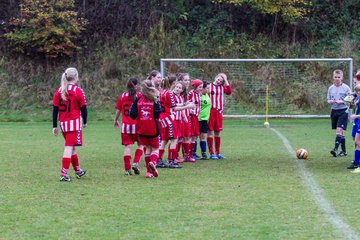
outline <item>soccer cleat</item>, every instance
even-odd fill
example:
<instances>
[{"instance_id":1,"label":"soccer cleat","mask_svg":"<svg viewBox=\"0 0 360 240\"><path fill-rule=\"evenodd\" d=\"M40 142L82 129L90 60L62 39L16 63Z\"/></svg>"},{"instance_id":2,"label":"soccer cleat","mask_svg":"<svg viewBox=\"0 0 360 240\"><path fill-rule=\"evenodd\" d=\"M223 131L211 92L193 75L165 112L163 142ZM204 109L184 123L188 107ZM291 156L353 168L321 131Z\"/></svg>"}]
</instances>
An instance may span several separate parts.
<instances>
[{"instance_id":1,"label":"soccer cleat","mask_svg":"<svg viewBox=\"0 0 360 240\"><path fill-rule=\"evenodd\" d=\"M210 154L209 160L210 159L215 160L219 158L214 154Z\"/></svg>"},{"instance_id":2,"label":"soccer cleat","mask_svg":"<svg viewBox=\"0 0 360 240\"><path fill-rule=\"evenodd\" d=\"M178 156L175 160L177 163L181 163L185 161L184 160L182 157Z\"/></svg>"},{"instance_id":3,"label":"soccer cleat","mask_svg":"<svg viewBox=\"0 0 360 240\"><path fill-rule=\"evenodd\" d=\"M66 175L67 176L60 176L60 179L58 179L62 182L68 182L72 181L72 179Z\"/></svg>"},{"instance_id":4,"label":"soccer cleat","mask_svg":"<svg viewBox=\"0 0 360 240\"><path fill-rule=\"evenodd\" d=\"M218 159L225 159L225 157L220 154L218 154L216 155Z\"/></svg>"},{"instance_id":5,"label":"soccer cleat","mask_svg":"<svg viewBox=\"0 0 360 240\"><path fill-rule=\"evenodd\" d=\"M337 150L335 149L333 149L329 152L334 156L332 157L337 157L338 153L337 155Z\"/></svg>"},{"instance_id":6,"label":"soccer cleat","mask_svg":"<svg viewBox=\"0 0 360 240\"><path fill-rule=\"evenodd\" d=\"M138 164L139 163L133 163L132 166L132 168L135 174L138 175L140 174L140 170Z\"/></svg>"},{"instance_id":7,"label":"soccer cleat","mask_svg":"<svg viewBox=\"0 0 360 240\"><path fill-rule=\"evenodd\" d=\"M76 178L80 179L80 178L86 174L87 170L80 170L80 171L75 173Z\"/></svg>"},{"instance_id":8,"label":"soccer cleat","mask_svg":"<svg viewBox=\"0 0 360 240\"><path fill-rule=\"evenodd\" d=\"M205 160L209 159L208 158L207 154L204 152L203 151L202 156L200 159Z\"/></svg>"},{"instance_id":9,"label":"soccer cleat","mask_svg":"<svg viewBox=\"0 0 360 240\"><path fill-rule=\"evenodd\" d=\"M195 163L197 161L195 159L190 156L188 156L184 158L184 161L187 162Z\"/></svg>"},{"instance_id":10,"label":"soccer cleat","mask_svg":"<svg viewBox=\"0 0 360 240\"><path fill-rule=\"evenodd\" d=\"M342 151L336 156L340 157L344 157L347 156L347 153Z\"/></svg>"},{"instance_id":11,"label":"soccer cleat","mask_svg":"<svg viewBox=\"0 0 360 240\"><path fill-rule=\"evenodd\" d=\"M359 167L359 166L353 163L346 168L348 169L355 169Z\"/></svg>"},{"instance_id":12,"label":"soccer cleat","mask_svg":"<svg viewBox=\"0 0 360 240\"><path fill-rule=\"evenodd\" d=\"M192 158L196 160L198 160L202 157L199 156L195 153L191 155Z\"/></svg>"},{"instance_id":13,"label":"soccer cleat","mask_svg":"<svg viewBox=\"0 0 360 240\"><path fill-rule=\"evenodd\" d=\"M154 177L152 173L148 172L146 172L145 178L153 178Z\"/></svg>"},{"instance_id":14,"label":"soccer cleat","mask_svg":"<svg viewBox=\"0 0 360 240\"><path fill-rule=\"evenodd\" d=\"M181 168L183 167L176 162L172 160L170 160L169 164L169 168L175 168L173 169L177 168Z\"/></svg>"},{"instance_id":15,"label":"soccer cleat","mask_svg":"<svg viewBox=\"0 0 360 240\"><path fill-rule=\"evenodd\" d=\"M168 168L169 167L168 163L164 162L161 158L159 158L156 165L157 168Z\"/></svg>"},{"instance_id":16,"label":"soccer cleat","mask_svg":"<svg viewBox=\"0 0 360 240\"><path fill-rule=\"evenodd\" d=\"M350 172L352 173L360 173L360 168L355 168L355 169Z\"/></svg>"},{"instance_id":17,"label":"soccer cleat","mask_svg":"<svg viewBox=\"0 0 360 240\"><path fill-rule=\"evenodd\" d=\"M153 162L149 162L149 164L148 165L151 170L154 177L157 178L158 176L158 172L154 163Z\"/></svg>"},{"instance_id":18,"label":"soccer cleat","mask_svg":"<svg viewBox=\"0 0 360 240\"><path fill-rule=\"evenodd\" d=\"M131 176L132 174L131 170L125 170L124 173L125 176Z\"/></svg>"}]
</instances>

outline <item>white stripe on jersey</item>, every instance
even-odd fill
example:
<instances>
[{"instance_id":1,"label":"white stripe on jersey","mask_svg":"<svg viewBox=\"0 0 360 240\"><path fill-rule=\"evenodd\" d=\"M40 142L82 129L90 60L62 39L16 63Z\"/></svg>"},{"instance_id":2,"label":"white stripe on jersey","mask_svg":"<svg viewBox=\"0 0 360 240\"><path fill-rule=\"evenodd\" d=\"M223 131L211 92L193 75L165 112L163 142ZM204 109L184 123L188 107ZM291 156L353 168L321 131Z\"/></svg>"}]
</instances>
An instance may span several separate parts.
<instances>
[{"instance_id":1,"label":"white stripe on jersey","mask_svg":"<svg viewBox=\"0 0 360 240\"><path fill-rule=\"evenodd\" d=\"M215 86L212 82L210 85L210 95L212 108L222 111L223 110L224 98L224 88L221 84L221 86Z\"/></svg>"}]
</instances>

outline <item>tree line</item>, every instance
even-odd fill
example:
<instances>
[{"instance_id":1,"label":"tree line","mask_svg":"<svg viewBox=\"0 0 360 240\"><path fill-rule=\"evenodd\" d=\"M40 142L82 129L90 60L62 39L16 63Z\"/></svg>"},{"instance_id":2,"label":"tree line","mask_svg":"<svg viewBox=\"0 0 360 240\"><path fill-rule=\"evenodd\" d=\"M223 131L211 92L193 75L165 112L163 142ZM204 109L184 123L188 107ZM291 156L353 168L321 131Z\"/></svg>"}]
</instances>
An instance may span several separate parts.
<instances>
[{"instance_id":1,"label":"tree line","mask_svg":"<svg viewBox=\"0 0 360 240\"><path fill-rule=\"evenodd\" d=\"M324 1L316 0L309 1L304 0L196 0L63 0L0 0L0 26L1 50L6 51L14 50L27 55L41 55L46 57L55 58L73 55L78 48L101 41L111 40L120 37L146 37L149 33L151 28L158 25L161 20L165 32L182 31L192 34L201 31L210 31L216 34L218 28L219 32L234 36L243 33L253 36L261 34L270 38L274 41L285 41L290 44L313 42L330 44L344 36L350 39L358 40L360 36L359 25L360 5L357 0L328 0Z\"/></svg>"}]
</instances>

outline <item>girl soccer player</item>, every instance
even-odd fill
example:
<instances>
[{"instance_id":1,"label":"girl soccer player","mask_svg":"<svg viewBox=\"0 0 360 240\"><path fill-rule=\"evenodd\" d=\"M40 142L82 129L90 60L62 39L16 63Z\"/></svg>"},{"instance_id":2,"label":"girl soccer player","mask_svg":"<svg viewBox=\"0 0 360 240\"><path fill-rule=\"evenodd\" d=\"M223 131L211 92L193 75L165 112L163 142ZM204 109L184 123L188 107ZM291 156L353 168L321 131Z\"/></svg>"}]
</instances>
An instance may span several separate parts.
<instances>
[{"instance_id":1,"label":"girl soccer player","mask_svg":"<svg viewBox=\"0 0 360 240\"><path fill-rule=\"evenodd\" d=\"M166 124L166 129L164 129L164 134L167 134L163 138L163 140L170 140L170 143L168 152L169 168L181 168L181 167L176 160L178 156L177 144L180 133L180 127L182 114L182 110L190 108L194 108L194 104L189 102L184 103L181 95L186 89L185 85L181 82L175 82L172 91L165 95L163 100L164 104L163 106L164 108L163 115L162 119L166 121L161 121Z\"/></svg>"},{"instance_id":2,"label":"girl soccer player","mask_svg":"<svg viewBox=\"0 0 360 240\"><path fill-rule=\"evenodd\" d=\"M163 161L163 156L165 149L166 146L169 140L169 129L172 129L172 120L168 110L167 112L166 109L165 102L167 98L168 100L168 95L169 95L172 87L176 81L177 80L176 75L170 74L170 75L163 79L161 88L162 87L163 91L161 95L160 96L160 102L162 110L162 112L160 116L160 124L161 122L160 135L161 141L159 149L159 157L157 165L158 168L166 168L170 166L167 162Z\"/></svg>"},{"instance_id":3,"label":"girl soccer player","mask_svg":"<svg viewBox=\"0 0 360 240\"><path fill-rule=\"evenodd\" d=\"M188 96L189 101L194 103L195 104L195 108L191 110L190 111L191 141L190 154L194 160L197 160L201 158L196 154L197 142L197 138L198 138L200 134L199 123L199 118L198 120L200 109L200 99L203 89L203 81L199 80L200 79L196 79L191 81L191 83L193 90L189 92L189 98Z\"/></svg>"},{"instance_id":4,"label":"girl soccer player","mask_svg":"<svg viewBox=\"0 0 360 240\"><path fill-rule=\"evenodd\" d=\"M202 154L201 159L206 160L208 160L207 159L206 148L207 150L206 144L208 129L208 121L210 116L211 104L211 100L209 94L208 95L209 91L210 84L206 81L204 81L202 94L200 100L200 109L199 118L200 138L200 146Z\"/></svg>"},{"instance_id":5,"label":"girl soccer player","mask_svg":"<svg viewBox=\"0 0 360 240\"><path fill-rule=\"evenodd\" d=\"M145 159L147 171L145 177L147 178L158 177L158 172L156 167L156 163L158 158L159 152L159 131L158 120L161 112L161 108L160 104L158 100L158 92L151 80L144 80L141 84L141 97L136 98L130 109L130 114L131 118L137 120L136 125L136 132L138 136L138 140L140 144L146 146Z\"/></svg>"},{"instance_id":6,"label":"girl soccer player","mask_svg":"<svg viewBox=\"0 0 360 240\"><path fill-rule=\"evenodd\" d=\"M136 121L130 118L129 111L131 106L136 97L137 93L137 88L138 80L135 78L129 78L126 85L127 90L119 96L116 105L116 110L114 122L114 127L119 128L119 124L118 119L122 112L121 127L121 133L122 145L124 145L124 151L123 155L124 167L125 171L124 174L128 176L132 175L131 168L131 153L132 145L137 141L136 128ZM140 161L143 151L143 146L138 144L138 148L136 149L134 157L134 161L132 165L132 170L133 168L135 174L139 175L140 173L138 164Z\"/></svg>"},{"instance_id":7,"label":"girl soccer player","mask_svg":"<svg viewBox=\"0 0 360 240\"><path fill-rule=\"evenodd\" d=\"M82 127L87 127L87 112L85 95L83 90L75 85L78 81L78 72L76 68L69 68L62 74L61 81L61 87L57 89L54 95L53 100L53 135L57 137L58 133L57 122L59 117L60 128L65 141L65 145L62 160L62 167L60 173L60 181L68 182L72 180L68 175L68 170L71 163L74 169L76 177L80 178L86 174L86 170L82 170L79 165L79 162L75 147L82 145Z\"/></svg>"},{"instance_id":8,"label":"girl soccer player","mask_svg":"<svg viewBox=\"0 0 360 240\"><path fill-rule=\"evenodd\" d=\"M179 146L178 152L180 149L180 144L182 145L183 153L183 157L184 161L193 163L196 161L191 155L191 130L190 113L189 109L184 109L181 114L183 115L179 118L180 122L180 132L181 134L179 138ZM190 87L190 78L188 73L182 73L178 74L178 81L183 83L185 87L185 90L181 93L181 97L179 103L184 103L189 102L188 96L188 92Z\"/></svg>"},{"instance_id":9,"label":"girl soccer player","mask_svg":"<svg viewBox=\"0 0 360 240\"><path fill-rule=\"evenodd\" d=\"M210 159L224 159L225 157L220 154L220 146L221 144L220 133L223 127L222 124L223 115L224 99L224 94L229 95L232 93L232 89L227 79L226 74L220 73L215 77L214 82L210 84L210 88L211 108L209 121L208 126L208 135L207 139L210 155ZM213 141L215 138L215 147L216 155L214 154L213 147Z\"/></svg>"}]
</instances>

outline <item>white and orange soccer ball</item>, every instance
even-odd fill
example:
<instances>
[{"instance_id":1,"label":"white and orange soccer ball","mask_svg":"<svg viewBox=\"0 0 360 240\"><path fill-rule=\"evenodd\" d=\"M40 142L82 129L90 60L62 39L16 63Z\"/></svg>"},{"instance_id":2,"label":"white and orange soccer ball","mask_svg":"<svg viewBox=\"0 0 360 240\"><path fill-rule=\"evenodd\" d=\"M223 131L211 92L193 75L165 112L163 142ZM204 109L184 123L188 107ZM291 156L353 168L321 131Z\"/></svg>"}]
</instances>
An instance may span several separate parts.
<instances>
[{"instance_id":1,"label":"white and orange soccer ball","mask_svg":"<svg viewBox=\"0 0 360 240\"><path fill-rule=\"evenodd\" d=\"M308 154L307 150L306 150L302 148L300 150L299 148L296 152L296 157L299 159L303 159L303 160L308 158Z\"/></svg>"}]
</instances>

